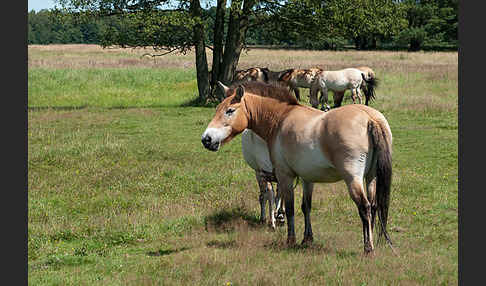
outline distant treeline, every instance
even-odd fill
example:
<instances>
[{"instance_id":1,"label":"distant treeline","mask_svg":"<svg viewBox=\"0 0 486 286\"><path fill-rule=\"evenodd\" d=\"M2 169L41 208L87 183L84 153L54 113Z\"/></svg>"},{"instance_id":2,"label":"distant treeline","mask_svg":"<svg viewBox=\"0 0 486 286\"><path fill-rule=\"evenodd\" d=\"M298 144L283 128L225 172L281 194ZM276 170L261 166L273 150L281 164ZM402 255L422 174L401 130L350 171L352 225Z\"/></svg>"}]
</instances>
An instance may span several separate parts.
<instances>
[{"instance_id":1,"label":"distant treeline","mask_svg":"<svg viewBox=\"0 0 486 286\"><path fill-rule=\"evenodd\" d=\"M276 28L275 23L268 25L256 25L249 28L246 38L246 45L272 47L303 49L314 49L319 50L328 49L339 50L349 48L354 48L364 50L458 50L458 4L458 0L414 1L397 1L396 5L401 5L404 10L402 22L407 24L405 28L385 36L377 34L367 38L359 37L326 37L310 38L304 33L289 33ZM67 44L72 43L83 44L96 44L103 45L103 41L115 32L121 33L123 29L129 26L124 24L124 20L112 17L85 19L81 20L77 17L54 10L42 10L37 13L33 10L28 13L28 44ZM204 10L207 27L213 27L213 22L216 15L216 8L212 7ZM213 37L211 29L206 29L206 42L211 46Z\"/></svg>"}]
</instances>

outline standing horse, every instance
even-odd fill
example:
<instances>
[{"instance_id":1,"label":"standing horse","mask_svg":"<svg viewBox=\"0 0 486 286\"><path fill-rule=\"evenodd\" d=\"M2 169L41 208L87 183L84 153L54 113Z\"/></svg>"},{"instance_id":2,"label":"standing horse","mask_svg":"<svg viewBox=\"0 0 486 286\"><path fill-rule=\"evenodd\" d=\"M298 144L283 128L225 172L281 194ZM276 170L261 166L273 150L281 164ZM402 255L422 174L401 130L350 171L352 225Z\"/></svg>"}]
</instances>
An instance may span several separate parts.
<instances>
[{"instance_id":1,"label":"standing horse","mask_svg":"<svg viewBox=\"0 0 486 286\"><path fill-rule=\"evenodd\" d=\"M375 215L378 214L381 229L380 238L383 234L387 242L391 245L391 241L386 230L392 174L392 134L386 118L378 111L365 105L348 105L325 112L299 104L286 88L255 82L249 82L237 86L227 87L220 83L226 98L217 106L215 115L202 135L201 141L205 148L215 151L247 128L252 130L266 142L285 205L288 231L287 242L290 246L296 242L294 223L294 191L291 184L296 176L301 177L303 184L302 210L305 218L305 227L303 244L311 243L313 239L310 216L313 187L315 182L324 182L328 183L345 180L350 196L356 205L362 222L365 254L373 254L374 248L372 235L375 221ZM366 191L363 184L366 180Z\"/></svg>"},{"instance_id":2,"label":"standing horse","mask_svg":"<svg viewBox=\"0 0 486 286\"><path fill-rule=\"evenodd\" d=\"M365 66L357 67L362 73L363 81L361 89L365 96L366 100L365 105L369 105L370 101L376 98L375 88L377 88L379 81L374 72L370 67ZM334 107L340 107L343 99L345 91L333 91L334 93L333 97L334 101ZM319 101L321 102L321 98Z\"/></svg>"},{"instance_id":3,"label":"standing horse","mask_svg":"<svg viewBox=\"0 0 486 286\"><path fill-rule=\"evenodd\" d=\"M284 223L283 212L280 196L278 190L278 184L273 168L266 143L262 138L249 129L247 129L242 132L242 150L243 156L247 164L253 169L254 169L260 192L259 199L261 210L261 214L260 219L262 223L265 223L266 214L265 213L266 202L268 201L269 209L269 224L274 230L276 226L276 219L280 223ZM277 189L274 193L272 182L277 183Z\"/></svg>"},{"instance_id":4,"label":"standing horse","mask_svg":"<svg viewBox=\"0 0 486 286\"><path fill-rule=\"evenodd\" d=\"M324 71L320 72L315 82L311 87L310 94L310 102L313 107L317 108L320 102L322 105L322 110L328 110L331 108L328 104L328 90L331 90L335 92L344 92L348 89L351 89L353 103L356 103L356 97L358 97L360 105L362 101L361 91L360 91L364 76L360 70L353 68L347 68L342 70L332 71ZM318 92L321 91L321 96L318 101Z\"/></svg>"}]
</instances>

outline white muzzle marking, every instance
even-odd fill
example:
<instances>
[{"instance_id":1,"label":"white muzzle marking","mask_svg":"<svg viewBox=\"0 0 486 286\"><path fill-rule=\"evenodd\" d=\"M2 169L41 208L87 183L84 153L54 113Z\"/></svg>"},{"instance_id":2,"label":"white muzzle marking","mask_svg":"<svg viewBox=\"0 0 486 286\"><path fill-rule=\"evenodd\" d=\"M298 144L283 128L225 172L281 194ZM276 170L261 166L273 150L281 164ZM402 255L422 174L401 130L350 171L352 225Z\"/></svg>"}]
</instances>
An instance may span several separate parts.
<instances>
[{"instance_id":1,"label":"white muzzle marking","mask_svg":"<svg viewBox=\"0 0 486 286\"><path fill-rule=\"evenodd\" d=\"M231 131L231 127L227 125L227 127L216 128L212 128L212 127L206 129L202 135L202 136L201 140L205 148L206 148L212 151L217 151L221 145L222 140L223 141L230 135Z\"/></svg>"}]
</instances>

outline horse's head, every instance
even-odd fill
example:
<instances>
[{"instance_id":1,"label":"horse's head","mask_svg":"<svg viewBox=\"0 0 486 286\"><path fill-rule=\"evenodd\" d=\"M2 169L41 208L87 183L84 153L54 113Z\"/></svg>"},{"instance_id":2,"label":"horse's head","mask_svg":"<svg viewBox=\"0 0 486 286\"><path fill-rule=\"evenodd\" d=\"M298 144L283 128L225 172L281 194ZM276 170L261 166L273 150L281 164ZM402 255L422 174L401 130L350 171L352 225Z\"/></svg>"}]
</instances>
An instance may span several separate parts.
<instances>
[{"instance_id":1,"label":"horse's head","mask_svg":"<svg viewBox=\"0 0 486 286\"><path fill-rule=\"evenodd\" d=\"M217 106L215 115L202 135L202 139L201 140L204 147L212 151L217 151L221 145L229 141L234 137L245 130L248 125L248 120L246 108L242 101L242 98L245 92L244 86L240 85L234 89L230 89L218 81L218 85L223 89L225 97L223 101Z\"/></svg>"}]
</instances>

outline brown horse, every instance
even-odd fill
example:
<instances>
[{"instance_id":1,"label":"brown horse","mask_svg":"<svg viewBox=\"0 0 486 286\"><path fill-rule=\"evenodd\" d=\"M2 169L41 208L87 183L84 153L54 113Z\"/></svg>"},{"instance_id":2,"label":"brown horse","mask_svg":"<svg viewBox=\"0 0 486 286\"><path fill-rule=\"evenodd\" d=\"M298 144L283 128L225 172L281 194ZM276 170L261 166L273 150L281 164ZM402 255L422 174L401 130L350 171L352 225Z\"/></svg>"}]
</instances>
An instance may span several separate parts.
<instances>
[{"instance_id":1,"label":"brown horse","mask_svg":"<svg viewBox=\"0 0 486 286\"><path fill-rule=\"evenodd\" d=\"M256 67L252 67L245 70L239 70L235 71L235 73L233 79L234 82L257 81L264 82L268 82L267 72L264 72L263 68Z\"/></svg>"},{"instance_id":2,"label":"brown horse","mask_svg":"<svg viewBox=\"0 0 486 286\"><path fill-rule=\"evenodd\" d=\"M289 69L282 72L278 80L280 82L282 82L289 86L289 87L295 94L296 98L300 101L300 93L299 88L312 88L312 86L317 85L317 79L319 75L323 70L319 68L312 68L308 69Z\"/></svg>"},{"instance_id":3,"label":"brown horse","mask_svg":"<svg viewBox=\"0 0 486 286\"><path fill-rule=\"evenodd\" d=\"M256 82L249 82L242 85L227 87L220 83L226 98L217 106L215 115L202 135L202 144L209 150L216 151L223 145L248 128L266 141L272 163L284 203L288 229L287 244L295 245L294 210L294 191L292 187L294 178L298 176L302 179L303 185L302 209L305 219L304 244L313 242L310 214L313 186L315 182L336 182L342 180L346 183L350 195L357 207L362 222L365 254L373 254L373 230L376 213L380 219L381 234L391 246L391 241L386 230L392 174L392 134L386 119L379 111L364 105L348 105L325 112L300 104L287 88Z\"/></svg>"}]
</instances>

